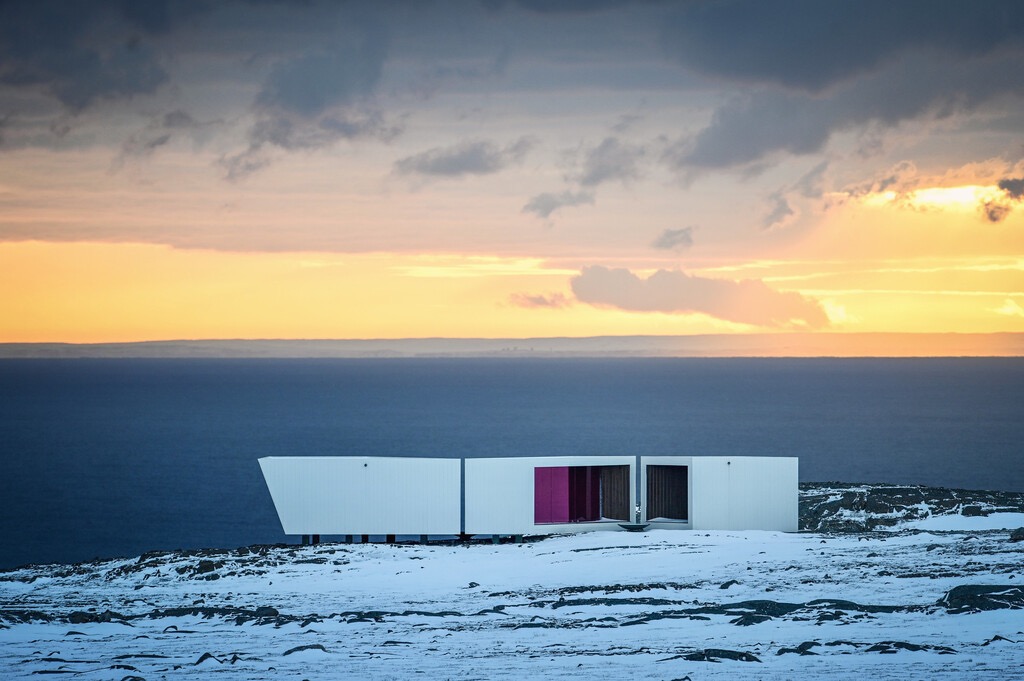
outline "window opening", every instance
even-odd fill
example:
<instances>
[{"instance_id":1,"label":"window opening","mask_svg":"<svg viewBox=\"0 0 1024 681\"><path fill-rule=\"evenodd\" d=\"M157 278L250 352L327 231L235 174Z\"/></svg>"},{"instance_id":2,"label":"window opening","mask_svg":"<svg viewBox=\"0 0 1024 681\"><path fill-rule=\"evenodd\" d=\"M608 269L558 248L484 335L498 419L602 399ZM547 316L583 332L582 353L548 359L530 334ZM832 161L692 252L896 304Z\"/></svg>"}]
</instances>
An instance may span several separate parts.
<instances>
[{"instance_id":1,"label":"window opening","mask_svg":"<svg viewBox=\"0 0 1024 681\"><path fill-rule=\"evenodd\" d=\"M603 520L625 521L629 519L629 466L567 466L563 467L535 467L535 523L558 523L597 522Z\"/></svg>"},{"instance_id":2,"label":"window opening","mask_svg":"<svg viewBox=\"0 0 1024 681\"><path fill-rule=\"evenodd\" d=\"M647 479L647 520L688 520L688 466L650 465L646 467Z\"/></svg>"}]
</instances>

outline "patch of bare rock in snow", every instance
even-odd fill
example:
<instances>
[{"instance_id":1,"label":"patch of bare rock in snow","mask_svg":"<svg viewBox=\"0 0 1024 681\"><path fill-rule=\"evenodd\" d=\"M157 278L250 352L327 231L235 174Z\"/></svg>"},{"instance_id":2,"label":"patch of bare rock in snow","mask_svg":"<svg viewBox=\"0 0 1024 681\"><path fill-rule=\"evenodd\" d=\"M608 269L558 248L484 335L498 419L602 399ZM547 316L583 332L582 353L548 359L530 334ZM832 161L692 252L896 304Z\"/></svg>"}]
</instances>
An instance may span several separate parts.
<instances>
[{"instance_id":1,"label":"patch of bare rock in snow","mask_svg":"<svg viewBox=\"0 0 1024 681\"><path fill-rule=\"evenodd\" d=\"M1024 496L877 485L804 485L800 517L809 530L800 533L651 531L646 533L594 532L509 543L279 546L146 554L140 557L67 565L30 566L0 573L0 678L28 678L56 674L88 679L236 678L241 679L432 678L489 679L533 677L691 679L816 679L825 675L837 677L1024 679L1024 541L1011 541L1011 530L1024 523Z\"/></svg>"}]
</instances>

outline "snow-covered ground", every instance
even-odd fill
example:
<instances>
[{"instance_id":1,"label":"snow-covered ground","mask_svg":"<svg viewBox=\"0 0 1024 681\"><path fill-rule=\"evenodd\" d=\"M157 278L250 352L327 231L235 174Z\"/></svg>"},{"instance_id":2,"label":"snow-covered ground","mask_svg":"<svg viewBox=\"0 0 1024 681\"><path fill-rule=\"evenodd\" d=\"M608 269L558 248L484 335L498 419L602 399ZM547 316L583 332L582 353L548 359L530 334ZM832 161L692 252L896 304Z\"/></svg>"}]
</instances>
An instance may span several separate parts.
<instances>
[{"instance_id":1,"label":"snow-covered ground","mask_svg":"<svg viewBox=\"0 0 1024 681\"><path fill-rule=\"evenodd\" d=\"M1006 529L957 529L950 518L941 529L899 529L857 534L653 531L648 533L594 532L515 544L426 545L338 544L145 555L138 559L24 568L0 574L0 679L68 672L85 679L235 678L239 679L438 678L479 679L545 677L628 679L818 679L826 676L913 679L969 678L1024 679L1024 542L1011 542ZM1021 518L993 515L988 525L1016 525Z\"/></svg>"}]
</instances>

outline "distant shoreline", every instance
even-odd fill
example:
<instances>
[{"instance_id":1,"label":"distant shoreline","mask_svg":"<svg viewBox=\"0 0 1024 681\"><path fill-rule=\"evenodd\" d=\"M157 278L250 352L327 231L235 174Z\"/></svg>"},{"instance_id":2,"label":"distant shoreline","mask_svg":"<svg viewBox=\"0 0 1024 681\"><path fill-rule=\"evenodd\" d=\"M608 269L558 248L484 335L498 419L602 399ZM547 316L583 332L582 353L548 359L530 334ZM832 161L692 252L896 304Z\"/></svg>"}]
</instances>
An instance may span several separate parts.
<instances>
[{"instance_id":1,"label":"distant shoreline","mask_svg":"<svg viewBox=\"0 0 1024 681\"><path fill-rule=\"evenodd\" d=\"M578 357L601 358L628 357L794 357L1024 357L1024 333L848 333L781 333L776 334L728 334L677 336L614 336L527 338L442 338L307 340L256 339L169 340L107 343L0 343L0 358L349 358L456 357Z\"/></svg>"}]
</instances>

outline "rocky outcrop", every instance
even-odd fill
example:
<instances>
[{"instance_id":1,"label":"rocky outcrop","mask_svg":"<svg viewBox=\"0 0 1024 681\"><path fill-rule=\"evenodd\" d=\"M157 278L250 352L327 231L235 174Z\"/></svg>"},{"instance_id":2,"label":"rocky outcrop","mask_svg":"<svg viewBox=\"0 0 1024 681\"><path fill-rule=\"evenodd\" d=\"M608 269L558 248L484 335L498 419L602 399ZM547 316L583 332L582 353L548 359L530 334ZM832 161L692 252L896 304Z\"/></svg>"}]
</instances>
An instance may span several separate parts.
<instances>
[{"instance_id":1,"label":"rocky outcrop","mask_svg":"<svg viewBox=\"0 0 1024 681\"><path fill-rule=\"evenodd\" d=\"M801 483L799 506L800 529L825 532L862 532L894 526L904 522L923 519L935 515L983 516L1003 512L1024 513L1024 493L952 489L909 485L829 483Z\"/></svg>"}]
</instances>

